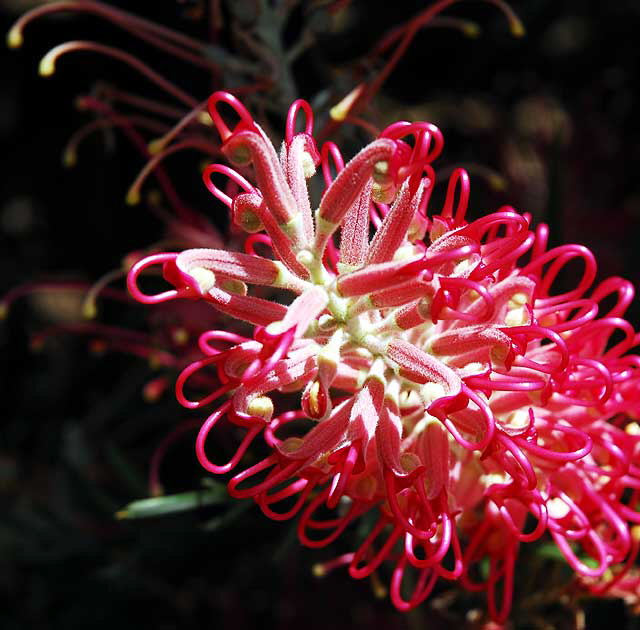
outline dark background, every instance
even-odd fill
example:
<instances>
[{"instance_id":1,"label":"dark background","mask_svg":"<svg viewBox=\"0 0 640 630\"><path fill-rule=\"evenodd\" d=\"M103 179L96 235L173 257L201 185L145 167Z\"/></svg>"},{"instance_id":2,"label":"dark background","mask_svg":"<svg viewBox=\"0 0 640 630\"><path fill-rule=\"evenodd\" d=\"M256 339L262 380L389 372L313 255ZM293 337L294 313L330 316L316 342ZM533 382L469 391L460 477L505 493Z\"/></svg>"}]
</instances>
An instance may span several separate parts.
<instances>
[{"instance_id":1,"label":"dark background","mask_svg":"<svg viewBox=\"0 0 640 630\"><path fill-rule=\"evenodd\" d=\"M341 550L309 551L297 545L294 523L272 523L251 505L227 525L219 521L236 503L163 518L118 523L112 514L128 502L145 496L146 463L161 437L188 414L175 404L170 390L155 403L147 403L140 392L153 375L146 361L116 352L91 353L93 336L55 333L33 348L42 330L77 320L78 301L71 295L44 294L17 301L0 327L0 414L0 606L3 629L122 628L323 628L328 627L431 628L452 627L444 614L425 607L406 616L397 613L386 599L374 599L369 583L353 582L343 571L319 581L310 574L313 563L331 558ZM478 214L507 202L552 225L552 243L585 243L597 256L601 276L624 275L640 286L638 239L640 235L640 132L638 120L640 3L630 0L608 2L527 0L511 3L527 27L527 37L515 40L492 6L466 2L448 13L479 20L484 36L471 40L450 29L424 29L378 97L372 116L390 120L399 117L429 118L443 129L447 143L440 167L471 162L492 168L506 177L507 189L497 193L480 178L473 181L471 208ZM117 63L84 53L62 61L54 77L42 80L36 73L39 58L52 46L71 38L95 39L136 51L204 99L211 87L206 76L155 53L95 19L74 17L45 19L28 28L22 50L1 52L0 135L2 161L0 185L0 295L24 282L42 279L92 281L120 265L124 255L160 238L164 227L142 208L128 208L124 202L126 190L142 163L118 135L103 135L83 145L76 169L63 170L60 152L71 134L89 118L73 107L74 98L101 78L139 89L139 80ZM424 6L422 2L389 3L356 1L345 27L332 32L319 25L317 42L292 69L300 96L312 99L324 88L346 79L382 34ZM198 488L201 477L188 436L173 448L164 467L167 493ZM146 3L126 3L129 9L201 36L207 32L191 15L196 4L166 1L150 11ZM196 158L172 161L177 180L200 211L218 218L221 212L203 192ZM587 628L640 626L618 601L585 602ZM110 305L101 314L104 320L135 328L149 325L141 306ZM568 613L551 605L546 614L551 627L573 627ZM5 32L24 3L3 1L0 9ZM308 17L298 11L283 36L289 39ZM637 328L640 316L637 304L628 315ZM534 624L516 613L520 627Z\"/></svg>"}]
</instances>

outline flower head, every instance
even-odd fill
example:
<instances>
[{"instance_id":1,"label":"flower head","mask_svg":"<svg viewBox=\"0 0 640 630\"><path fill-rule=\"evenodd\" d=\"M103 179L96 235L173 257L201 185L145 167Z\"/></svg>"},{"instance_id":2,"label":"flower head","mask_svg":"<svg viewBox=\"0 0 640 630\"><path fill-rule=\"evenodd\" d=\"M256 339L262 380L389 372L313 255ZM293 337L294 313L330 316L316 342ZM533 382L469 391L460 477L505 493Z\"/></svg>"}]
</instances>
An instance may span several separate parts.
<instances>
[{"instance_id":1,"label":"flower head","mask_svg":"<svg viewBox=\"0 0 640 630\"><path fill-rule=\"evenodd\" d=\"M254 326L251 337L217 330L204 332L199 343L204 356L184 370L177 382L178 401L190 409L219 404L203 423L196 442L197 457L208 471L222 474L238 468L250 443L260 435L271 451L266 458L232 476L228 490L235 497L253 497L268 517L284 520L300 513L298 535L306 546L321 547L336 539L349 524L370 512L370 529L356 551L340 558L354 578L369 576L386 560L394 561L390 592L395 606L404 611L426 599L438 579L459 581L466 589L487 591L489 613L496 622L506 619L512 600L514 566L520 546L549 534L584 584L597 594L624 577L638 550L629 528L640 520L636 507L639 484L637 415L640 408L639 356L627 354L639 339L623 315L634 293L628 281L612 277L593 288L597 265L590 251L576 244L547 249L547 226L531 229L529 216L507 206L471 222L465 219L470 181L462 168L450 175L443 209L426 211L437 178L431 165L443 149L443 136L432 123L393 123L346 164L335 144L315 145L311 107L302 100L291 105L280 155L243 105L229 93L217 92L209 100L209 110L227 159L245 174L251 167L255 184L228 166L213 164L203 173L208 190L229 207L234 223L249 233L244 253L212 248L154 255L136 264L129 275L129 291L144 304L182 298L207 301L220 311ZM223 419L247 431L237 450L226 464L214 464L207 453L211 432ZM138 289L138 275L151 265L159 265L172 288L152 296ZM198 400L187 399L185 386L212 365L216 371L214 387ZM558 288L561 272L578 261L583 269L574 289ZM308 189L319 167L326 186L314 212ZM230 125L220 113L221 106L233 109L238 121ZM416 572L411 593L403 582L409 571ZM489 574L481 578L477 565L488 558ZM212 179L213 175L230 179L224 191ZM256 246L270 248L272 257L257 255Z\"/></svg>"}]
</instances>

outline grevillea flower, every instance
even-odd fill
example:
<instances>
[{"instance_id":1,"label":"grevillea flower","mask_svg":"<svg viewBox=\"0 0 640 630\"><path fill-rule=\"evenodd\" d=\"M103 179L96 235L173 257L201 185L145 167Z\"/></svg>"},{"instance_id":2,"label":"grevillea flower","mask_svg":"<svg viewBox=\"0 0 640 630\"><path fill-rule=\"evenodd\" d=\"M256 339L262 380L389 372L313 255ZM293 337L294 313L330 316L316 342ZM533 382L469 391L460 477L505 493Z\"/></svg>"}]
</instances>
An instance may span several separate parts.
<instances>
[{"instance_id":1,"label":"grevillea flower","mask_svg":"<svg viewBox=\"0 0 640 630\"><path fill-rule=\"evenodd\" d=\"M255 184L227 166L212 164L203 172L207 188L230 209L234 223L249 232L245 253L214 248L150 255L132 267L127 283L134 297L148 305L178 298L206 301L220 311L254 326L250 337L213 329L199 337L203 357L184 369L176 384L178 400L188 409L214 408L200 428L195 448L202 467L215 474L235 472L227 487L234 498L252 497L267 516L280 521L297 515L299 539L309 547L322 547L337 539L354 520L369 528L357 548L324 566L346 565L353 578L367 577L388 560L393 565L389 595L397 608L407 610L425 600L438 580L456 581L469 591L486 591L490 616L499 623L507 618L512 601L514 568L521 544L551 537L584 586L598 595L625 579L639 548L630 528L639 522L640 469L637 464L640 402L639 356L628 354L639 338L623 316L634 294L630 282L612 277L595 286L596 263L590 251L578 244L547 248L547 226L530 227L530 217L507 206L471 222L464 219L469 199L469 176L460 168L450 176L443 208L427 210L436 179L432 164L444 147L441 132L429 122L393 123L345 165L336 144L315 145L311 106L299 99L290 108L280 155L243 105L229 93L215 92L207 103L226 158L245 173L252 167ZM244 429L244 438L226 464L210 461L212 431L223 421ZM138 286L139 274L157 264L172 287L158 294L143 293ZM198 400L184 392L190 380L214 368L216 383ZM270 454L246 468L242 456L256 439L266 442ZM314 213L307 188L319 166L326 186ZM583 270L574 288L559 288L558 276L578 262ZM235 112L238 120L232 125L220 114L220 105ZM232 181L223 191L211 178L225 176ZM271 249L271 258L256 254L255 246Z\"/></svg>"}]
</instances>

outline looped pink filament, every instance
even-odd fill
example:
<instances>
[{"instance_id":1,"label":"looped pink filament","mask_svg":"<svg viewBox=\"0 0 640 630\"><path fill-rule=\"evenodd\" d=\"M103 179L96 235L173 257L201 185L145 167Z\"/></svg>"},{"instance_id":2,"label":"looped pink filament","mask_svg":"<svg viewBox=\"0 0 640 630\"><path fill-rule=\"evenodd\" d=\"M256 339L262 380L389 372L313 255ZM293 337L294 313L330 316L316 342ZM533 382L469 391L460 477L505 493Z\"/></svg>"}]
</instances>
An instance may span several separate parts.
<instances>
[{"instance_id":1,"label":"looped pink filament","mask_svg":"<svg viewBox=\"0 0 640 630\"><path fill-rule=\"evenodd\" d=\"M229 93L224 91L217 91L210 96L207 102L207 107L212 120L224 144L231 135L237 131L240 126L253 128L255 125L253 118L244 105L236 97ZM218 103L224 103L231 107L239 117L240 121L236 125L233 132L229 130L226 124L220 115L218 108Z\"/></svg>"},{"instance_id":2,"label":"looped pink filament","mask_svg":"<svg viewBox=\"0 0 640 630\"><path fill-rule=\"evenodd\" d=\"M304 133L312 138L314 122L314 116L311 107L308 102L302 99L298 99L293 102L288 111L285 130L285 141L288 146L296 133L296 119L299 111L303 110L305 117L305 122Z\"/></svg>"}]
</instances>

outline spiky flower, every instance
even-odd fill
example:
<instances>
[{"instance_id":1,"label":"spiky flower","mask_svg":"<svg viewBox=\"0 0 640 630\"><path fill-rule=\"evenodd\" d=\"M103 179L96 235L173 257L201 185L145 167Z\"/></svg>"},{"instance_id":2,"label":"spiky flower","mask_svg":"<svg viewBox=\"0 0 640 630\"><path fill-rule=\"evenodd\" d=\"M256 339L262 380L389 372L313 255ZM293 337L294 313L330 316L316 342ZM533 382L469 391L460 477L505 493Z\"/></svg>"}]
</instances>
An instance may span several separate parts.
<instances>
[{"instance_id":1,"label":"spiky flower","mask_svg":"<svg viewBox=\"0 0 640 630\"><path fill-rule=\"evenodd\" d=\"M507 206L469 223L465 218L469 195L469 178L462 168L452 172L441 212L426 211L436 178L431 165L444 147L440 131L429 122L397 122L345 164L335 144L315 145L311 107L302 100L291 105L280 155L243 105L228 93L216 92L208 104L227 159L241 169L252 165L256 186L227 166L212 164L204 172L207 188L230 208L234 223L248 232L245 253L208 249L154 255L138 263L129 274L129 289L139 301L151 304L176 298L205 300L216 308L255 327L251 339L222 331L206 331L199 340L204 357L187 368L177 380L177 398L188 408L202 408L226 397L203 423L196 442L197 457L208 471L224 474L240 466L249 444L260 435L271 451L266 458L236 473L228 484L234 497L253 497L268 517L285 520L299 513L299 538L311 548L329 544L358 518L371 527L358 548L326 566L344 563L355 579L371 575L386 559L394 562L390 591L395 606L405 611L425 600L439 578L459 581L467 590L487 592L489 613L496 622L507 618L512 600L514 567L520 545L550 536L586 587L599 594L623 578L638 550L630 525L640 522L636 507L640 485L637 413L640 409L639 356L626 354L639 340L623 315L634 293L628 281L612 277L593 288L597 263L583 246L568 245L547 249L547 226L530 229L530 217ZM247 431L229 462L215 465L206 453L211 430L223 419ZM140 272L157 264L173 288L156 295L143 294L137 286ZM217 371L217 385L200 400L186 399L185 384L198 375L202 384L212 365ZM307 183L320 165L326 187L313 213ZM583 268L575 288L560 290L557 277L577 260ZM229 126L218 109L232 107L239 120ZM211 178L215 173L231 179L225 193ZM272 258L255 254L255 245L271 248ZM296 132L298 115L304 114L304 131Z\"/></svg>"}]
</instances>

